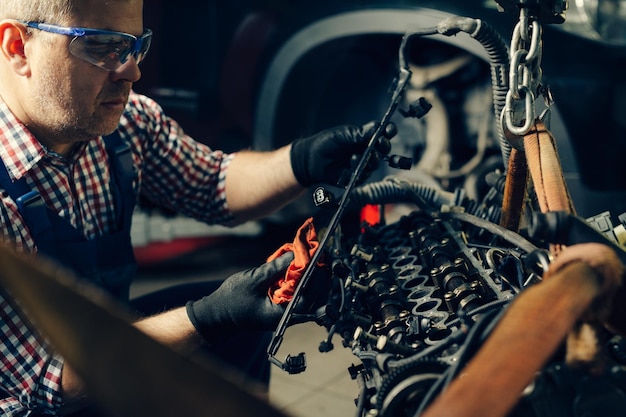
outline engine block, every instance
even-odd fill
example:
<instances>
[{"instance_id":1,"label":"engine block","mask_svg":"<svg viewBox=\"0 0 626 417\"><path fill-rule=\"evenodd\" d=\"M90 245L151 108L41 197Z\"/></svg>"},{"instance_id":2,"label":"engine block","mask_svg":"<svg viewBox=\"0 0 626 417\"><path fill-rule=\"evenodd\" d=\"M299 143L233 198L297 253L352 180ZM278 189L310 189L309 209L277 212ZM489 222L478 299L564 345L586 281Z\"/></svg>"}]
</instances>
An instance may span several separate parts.
<instances>
[{"instance_id":1,"label":"engine block","mask_svg":"<svg viewBox=\"0 0 626 417\"><path fill-rule=\"evenodd\" d=\"M419 208L391 223L359 226L345 224L335 236L333 249L328 254L332 260L333 282L328 303L318 314L317 322L328 330L329 337L319 345L322 352L333 348L331 340L334 335L340 336L344 348L349 348L361 363L349 367L350 376L360 385L356 416L419 416L430 403L459 373L489 335L508 305L524 288L538 283L550 260L548 251L536 246L527 239L467 212L463 207L444 205L441 211ZM579 415L575 411L589 408L595 397L585 391L592 388L585 377L569 378L578 371L566 368L562 357L557 356L532 385L512 415L529 416ZM609 401L617 401L626 385L623 338L608 334L605 342L614 363L609 375L599 379L611 397ZM545 409L545 401L560 405L559 414Z\"/></svg>"}]
</instances>

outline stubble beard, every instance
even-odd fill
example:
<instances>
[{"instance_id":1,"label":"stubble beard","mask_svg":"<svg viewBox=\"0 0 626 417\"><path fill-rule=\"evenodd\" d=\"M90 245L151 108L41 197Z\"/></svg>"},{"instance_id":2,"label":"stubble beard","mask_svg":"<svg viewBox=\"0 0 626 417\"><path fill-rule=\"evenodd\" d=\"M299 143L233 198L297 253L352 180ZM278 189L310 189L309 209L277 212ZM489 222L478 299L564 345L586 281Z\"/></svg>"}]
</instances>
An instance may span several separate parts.
<instances>
[{"instance_id":1,"label":"stubble beard","mask_svg":"<svg viewBox=\"0 0 626 417\"><path fill-rule=\"evenodd\" d=\"M46 95L42 94L35 96L36 107L40 109L36 125L44 126L53 141L64 143L72 143L91 140L101 135L111 134L118 126L121 113L114 118L109 115L106 119L98 115L93 106L89 107L73 100L72 97L62 97L54 93Z\"/></svg>"}]
</instances>

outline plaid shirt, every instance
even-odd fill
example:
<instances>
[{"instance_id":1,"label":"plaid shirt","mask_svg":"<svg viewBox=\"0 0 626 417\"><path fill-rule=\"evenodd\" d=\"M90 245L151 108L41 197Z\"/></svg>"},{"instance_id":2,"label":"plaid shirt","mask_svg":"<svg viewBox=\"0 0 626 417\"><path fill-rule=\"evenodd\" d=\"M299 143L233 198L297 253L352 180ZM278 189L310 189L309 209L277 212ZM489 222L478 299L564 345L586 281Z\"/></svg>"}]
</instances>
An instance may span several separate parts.
<instances>
[{"instance_id":1,"label":"plaid shirt","mask_svg":"<svg viewBox=\"0 0 626 417\"><path fill-rule=\"evenodd\" d=\"M151 202L208 223L230 225L233 220L226 203L224 185L226 169L233 156L210 148L189 138L175 121L167 117L155 101L132 92L119 126L121 137L130 144L137 177L134 186L136 191ZM88 238L108 233L115 223L115 215L109 183L110 173L108 158L102 138L78 144L67 158L46 150L0 100L0 155L13 181L25 177L30 187L39 191L47 205L68 220ZM61 405L60 379L63 362L61 358L54 354L5 292L0 288L0 415L25 416L31 413L54 414ZM0 208L0 222L4 238L21 250L36 253L36 246L13 200L3 190Z\"/></svg>"}]
</instances>

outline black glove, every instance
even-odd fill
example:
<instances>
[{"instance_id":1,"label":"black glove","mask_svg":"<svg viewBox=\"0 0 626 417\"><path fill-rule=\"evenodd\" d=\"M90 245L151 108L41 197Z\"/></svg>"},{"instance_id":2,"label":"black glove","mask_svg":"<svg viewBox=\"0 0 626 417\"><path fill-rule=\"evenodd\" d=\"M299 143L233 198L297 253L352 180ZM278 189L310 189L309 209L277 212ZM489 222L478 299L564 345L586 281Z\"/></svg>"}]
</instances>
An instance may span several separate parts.
<instances>
[{"instance_id":1,"label":"black glove","mask_svg":"<svg viewBox=\"0 0 626 417\"><path fill-rule=\"evenodd\" d=\"M311 137L298 139L292 143L290 155L292 168L296 178L302 186L307 187L317 183L322 183L333 186L337 184L344 170L350 168L350 162L353 155L363 152L376 129L376 122L371 122L360 127L347 125L323 131ZM390 149L389 139L395 135L397 131L394 124L389 124L376 147L376 151L370 160L365 176L378 166L381 154L386 155ZM360 182L366 179L361 177Z\"/></svg>"},{"instance_id":2,"label":"black glove","mask_svg":"<svg viewBox=\"0 0 626 417\"><path fill-rule=\"evenodd\" d=\"M269 299L268 290L271 284L284 275L294 257L293 252L288 252L258 267L246 270L235 274L226 279L217 290L199 300L188 302L186 306L189 319L201 335L210 342L220 337L238 330L275 330L285 310L285 306L275 304ZM302 301L296 307L296 311L310 310L317 300L305 299L303 294ZM320 283L313 282L318 279L313 279L308 283L314 287Z\"/></svg>"}]
</instances>

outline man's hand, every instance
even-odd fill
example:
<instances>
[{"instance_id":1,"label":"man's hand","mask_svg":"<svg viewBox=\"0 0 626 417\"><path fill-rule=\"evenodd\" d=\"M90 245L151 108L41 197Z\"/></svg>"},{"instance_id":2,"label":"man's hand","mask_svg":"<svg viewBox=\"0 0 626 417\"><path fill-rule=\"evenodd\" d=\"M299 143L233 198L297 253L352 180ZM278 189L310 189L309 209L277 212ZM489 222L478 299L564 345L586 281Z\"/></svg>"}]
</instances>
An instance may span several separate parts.
<instances>
[{"instance_id":1,"label":"man's hand","mask_svg":"<svg viewBox=\"0 0 626 417\"><path fill-rule=\"evenodd\" d=\"M337 184L344 170L349 169L352 156L362 153L365 149L376 129L376 123L371 122L360 127L346 125L323 131L311 137L298 139L292 143L291 152L291 165L297 180L302 186L307 187L317 183L321 183L333 186ZM389 139L395 135L397 131L394 124L389 124L385 130L385 134L380 138L366 171L366 176L377 167L382 156L386 156L390 149ZM361 183L367 178L360 178Z\"/></svg>"},{"instance_id":2,"label":"man's hand","mask_svg":"<svg viewBox=\"0 0 626 417\"><path fill-rule=\"evenodd\" d=\"M294 257L293 252L287 252L279 257L258 267L239 272L227 278L215 292L196 301L187 302L187 313L192 324L205 339L210 342L223 335L239 330L275 330L285 310L285 306L275 304L269 299L268 290L270 285L283 276ZM298 312L305 312L315 306L313 302L303 299L302 306L298 305ZM313 285L317 285L322 283L309 282Z\"/></svg>"}]
</instances>

